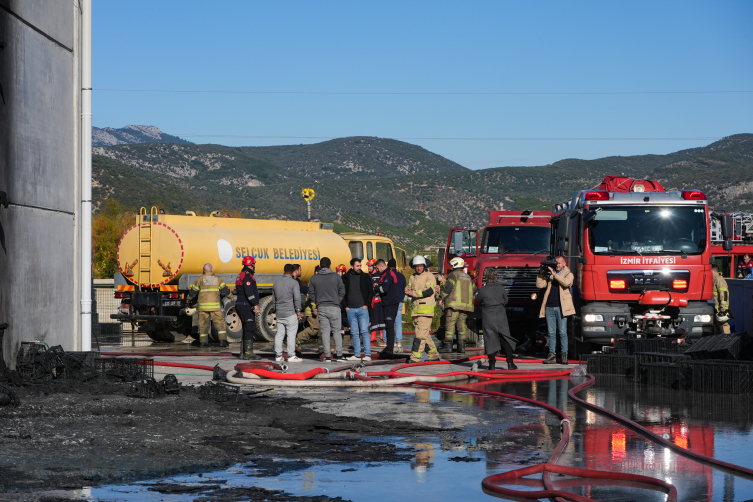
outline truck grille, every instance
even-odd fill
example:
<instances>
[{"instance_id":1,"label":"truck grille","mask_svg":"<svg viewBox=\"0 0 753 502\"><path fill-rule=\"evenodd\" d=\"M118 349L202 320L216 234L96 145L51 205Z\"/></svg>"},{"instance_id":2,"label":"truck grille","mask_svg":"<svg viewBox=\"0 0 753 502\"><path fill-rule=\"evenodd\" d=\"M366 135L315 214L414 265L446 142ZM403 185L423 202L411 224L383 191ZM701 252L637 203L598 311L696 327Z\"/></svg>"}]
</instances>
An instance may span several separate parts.
<instances>
[{"instance_id":1,"label":"truck grille","mask_svg":"<svg viewBox=\"0 0 753 502\"><path fill-rule=\"evenodd\" d=\"M539 293L539 289L535 286L538 268L530 267L495 267L498 277L498 282L505 284L505 288L509 299L521 299L530 300L531 293Z\"/></svg>"}]
</instances>

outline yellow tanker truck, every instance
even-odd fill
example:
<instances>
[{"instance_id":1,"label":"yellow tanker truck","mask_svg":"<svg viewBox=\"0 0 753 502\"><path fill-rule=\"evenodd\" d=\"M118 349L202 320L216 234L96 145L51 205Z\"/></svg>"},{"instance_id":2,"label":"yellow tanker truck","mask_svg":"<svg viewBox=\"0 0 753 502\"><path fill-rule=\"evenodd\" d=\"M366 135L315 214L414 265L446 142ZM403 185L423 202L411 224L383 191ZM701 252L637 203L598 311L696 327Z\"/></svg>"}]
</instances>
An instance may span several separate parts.
<instances>
[{"instance_id":1,"label":"yellow tanker truck","mask_svg":"<svg viewBox=\"0 0 753 502\"><path fill-rule=\"evenodd\" d=\"M276 318L272 302L272 286L281 277L284 263L299 263L302 267L301 281L306 286L321 258L327 255L334 266L341 263L347 266L352 257L383 259L395 258L400 268L405 268L406 254L387 237L355 233L339 235L334 233L332 223L266 220L219 217L218 211L209 217L200 217L189 211L186 216L159 214L154 207L148 215L143 207L135 225L127 230L119 243L117 256L120 273L115 276L115 297L121 299L120 313L111 315L112 319L138 323L154 341L176 342L197 334L197 316L187 309L186 300L189 287L202 273L204 264L211 263L215 272L233 290L237 274L242 270L242 257L249 256L256 258L256 278L260 295L260 315L256 316L256 333L259 340L273 341L276 330ZM227 324L227 336L230 341L239 341L242 335L242 328L233 300L226 298L221 305Z\"/></svg>"}]
</instances>

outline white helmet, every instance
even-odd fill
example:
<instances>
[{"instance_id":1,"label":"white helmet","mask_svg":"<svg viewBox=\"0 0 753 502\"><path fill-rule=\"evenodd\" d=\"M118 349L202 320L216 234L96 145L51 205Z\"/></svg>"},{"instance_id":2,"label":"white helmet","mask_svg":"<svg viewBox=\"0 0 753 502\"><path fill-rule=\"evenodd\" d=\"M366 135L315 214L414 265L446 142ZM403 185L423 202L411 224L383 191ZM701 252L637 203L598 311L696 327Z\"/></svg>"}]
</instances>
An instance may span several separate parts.
<instances>
[{"instance_id":1,"label":"white helmet","mask_svg":"<svg viewBox=\"0 0 753 502\"><path fill-rule=\"evenodd\" d=\"M417 255L412 259L411 266L414 267L418 265L422 265L426 266L426 261L425 257L421 255Z\"/></svg>"},{"instance_id":2,"label":"white helmet","mask_svg":"<svg viewBox=\"0 0 753 502\"><path fill-rule=\"evenodd\" d=\"M729 313L725 311L723 312L718 312L716 315L716 321L719 323L726 323L730 318Z\"/></svg>"},{"instance_id":3,"label":"white helmet","mask_svg":"<svg viewBox=\"0 0 753 502\"><path fill-rule=\"evenodd\" d=\"M457 269L462 268L466 265L463 259L459 257L457 257L450 260L450 265L451 265L453 269Z\"/></svg>"}]
</instances>

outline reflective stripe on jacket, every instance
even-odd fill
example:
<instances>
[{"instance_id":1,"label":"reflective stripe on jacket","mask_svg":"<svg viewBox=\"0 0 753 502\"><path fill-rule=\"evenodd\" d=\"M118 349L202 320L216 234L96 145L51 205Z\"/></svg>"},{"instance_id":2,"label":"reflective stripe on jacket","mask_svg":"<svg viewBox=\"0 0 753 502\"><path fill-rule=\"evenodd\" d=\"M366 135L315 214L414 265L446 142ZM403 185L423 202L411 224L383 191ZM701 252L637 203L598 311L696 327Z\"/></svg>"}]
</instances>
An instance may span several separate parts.
<instances>
[{"instance_id":1,"label":"reflective stripe on jacket","mask_svg":"<svg viewBox=\"0 0 753 502\"><path fill-rule=\"evenodd\" d=\"M725 279L719 274L715 274L713 278L713 296L716 310L719 311L721 305L721 310L726 311L729 307L729 293L728 286Z\"/></svg>"},{"instance_id":2,"label":"reflective stripe on jacket","mask_svg":"<svg viewBox=\"0 0 753 502\"><path fill-rule=\"evenodd\" d=\"M412 317L433 317L436 301L433 291L436 285L436 280L433 274L426 269L421 275L417 274L411 275L409 280L410 288L415 292L416 296L413 296L411 300L411 313ZM428 289L432 289L432 294L423 297L422 292Z\"/></svg>"},{"instance_id":3,"label":"reflective stripe on jacket","mask_svg":"<svg viewBox=\"0 0 753 502\"><path fill-rule=\"evenodd\" d=\"M221 278L211 273L205 273L196 280L190 288L192 290L190 294L191 298L198 294L198 310L205 311L221 310L221 298L229 294L229 289Z\"/></svg>"},{"instance_id":4,"label":"reflective stripe on jacket","mask_svg":"<svg viewBox=\"0 0 753 502\"><path fill-rule=\"evenodd\" d=\"M473 299L475 291L475 287L469 275L461 269L455 269L447 275L444 285L441 290L443 300L445 308L462 311L470 312L474 311Z\"/></svg>"}]
</instances>

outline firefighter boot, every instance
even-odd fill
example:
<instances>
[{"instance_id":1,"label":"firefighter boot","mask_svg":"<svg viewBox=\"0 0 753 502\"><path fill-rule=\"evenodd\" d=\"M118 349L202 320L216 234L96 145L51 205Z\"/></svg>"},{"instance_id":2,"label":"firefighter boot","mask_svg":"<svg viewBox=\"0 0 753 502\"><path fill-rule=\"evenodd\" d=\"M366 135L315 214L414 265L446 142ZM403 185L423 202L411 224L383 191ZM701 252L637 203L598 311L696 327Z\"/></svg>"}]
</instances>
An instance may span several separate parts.
<instances>
[{"instance_id":1,"label":"firefighter boot","mask_svg":"<svg viewBox=\"0 0 753 502\"><path fill-rule=\"evenodd\" d=\"M492 371L496 369L496 359L495 354L488 354L488 371Z\"/></svg>"},{"instance_id":2,"label":"firefighter boot","mask_svg":"<svg viewBox=\"0 0 753 502\"><path fill-rule=\"evenodd\" d=\"M253 340L243 340L241 350L241 359L252 360L257 360L261 359L261 356L255 354L253 348Z\"/></svg>"},{"instance_id":3,"label":"firefighter boot","mask_svg":"<svg viewBox=\"0 0 753 502\"><path fill-rule=\"evenodd\" d=\"M225 348L229 347L229 343L224 339L223 339L219 341L219 346L223 348Z\"/></svg>"},{"instance_id":4,"label":"firefighter boot","mask_svg":"<svg viewBox=\"0 0 753 502\"><path fill-rule=\"evenodd\" d=\"M413 344L411 350L411 355L410 362L412 363L421 362L422 353L420 350L421 343L419 339L414 339Z\"/></svg>"},{"instance_id":5,"label":"firefighter boot","mask_svg":"<svg viewBox=\"0 0 753 502\"><path fill-rule=\"evenodd\" d=\"M453 340L452 335L447 336L449 335L446 334L444 339L442 343L442 347L439 350L439 352L444 353L452 353L453 351Z\"/></svg>"},{"instance_id":6,"label":"firefighter boot","mask_svg":"<svg viewBox=\"0 0 753 502\"><path fill-rule=\"evenodd\" d=\"M569 365L568 356L567 352L563 352L562 354L561 352L561 364L565 365Z\"/></svg>"},{"instance_id":7,"label":"firefighter boot","mask_svg":"<svg viewBox=\"0 0 753 502\"><path fill-rule=\"evenodd\" d=\"M430 361L439 361L440 359L439 353L437 349L433 348L428 351L428 356L427 360Z\"/></svg>"},{"instance_id":8,"label":"firefighter boot","mask_svg":"<svg viewBox=\"0 0 753 502\"><path fill-rule=\"evenodd\" d=\"M543 361L543 364L556 364L556 356L554 353L550 352L547 359Z\"/></svg>"},{"instance_id":9,"label":"firefighter boot","mask_svg":"<svg viewBox=\"0 0 753 502\"><path fill-rule=\"evenodd\" d=\"M457 344L457 348L456 352L460 354L464 354L465 352L465 340L458 339Z\"/></svg>"}]
</instances>

